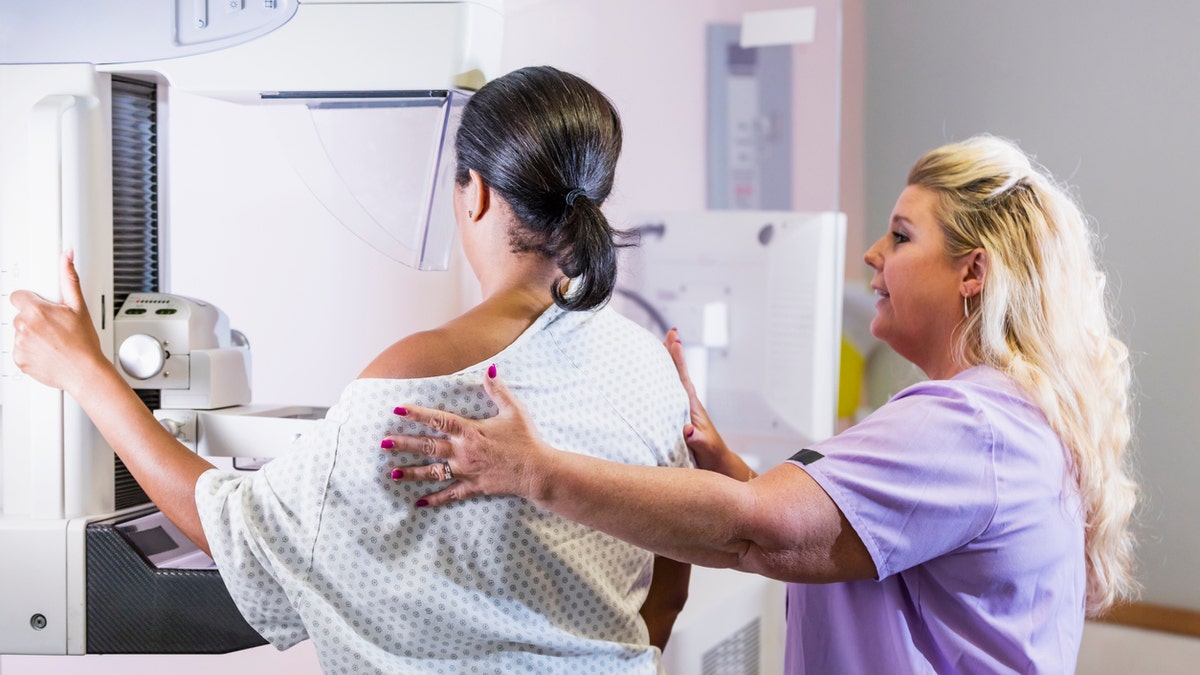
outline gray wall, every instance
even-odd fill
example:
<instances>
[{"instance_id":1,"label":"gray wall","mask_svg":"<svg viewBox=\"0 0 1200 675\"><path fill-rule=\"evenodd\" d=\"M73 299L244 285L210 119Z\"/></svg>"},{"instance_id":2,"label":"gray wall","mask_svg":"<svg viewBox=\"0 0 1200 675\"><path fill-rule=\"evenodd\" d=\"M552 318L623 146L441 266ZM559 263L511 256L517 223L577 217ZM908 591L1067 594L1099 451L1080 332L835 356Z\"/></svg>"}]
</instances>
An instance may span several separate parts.
<instances>
[{"instance_id":1,"label":"gray wall","mask_svg":"<svg viewBox=\"0 0 1200 675\"><path fill-rule=\"evenodd\" d=\"M1200 145L1200 3L1191 0L1006 1L945 0L865 1L866 41L865 148L868 242L881 233L910 164L926 149L984 131L1016 140L1059 178L1071 183L1105 239L1103 257L1118 300L1122 332L1135 355L1135 375L1139 386L1138 463L1146 494L1141 516L1140 572L1146 601L1200 609L1200 531L1195 516L1200 509L1200 299L1200 173L1195 164Z\"/></svg>"}]
</instances>

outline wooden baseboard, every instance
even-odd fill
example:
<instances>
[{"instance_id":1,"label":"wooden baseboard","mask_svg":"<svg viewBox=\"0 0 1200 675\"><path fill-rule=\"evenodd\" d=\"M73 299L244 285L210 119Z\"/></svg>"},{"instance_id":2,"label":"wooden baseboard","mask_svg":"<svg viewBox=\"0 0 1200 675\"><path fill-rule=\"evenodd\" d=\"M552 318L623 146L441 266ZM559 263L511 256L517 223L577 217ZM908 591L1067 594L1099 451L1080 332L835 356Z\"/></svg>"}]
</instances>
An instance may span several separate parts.
<instances>
[{"instance_id":1,"label":"wooden baseboard","mask_svg":"<svg viewBox=\"0 0 1200 675\"><path fill-rule=\"evenodd\" d=\"M1200 611L1139 602L1116 605L1097 621L1193 637L1200 637Z\"/></svg>"}]
</instances>

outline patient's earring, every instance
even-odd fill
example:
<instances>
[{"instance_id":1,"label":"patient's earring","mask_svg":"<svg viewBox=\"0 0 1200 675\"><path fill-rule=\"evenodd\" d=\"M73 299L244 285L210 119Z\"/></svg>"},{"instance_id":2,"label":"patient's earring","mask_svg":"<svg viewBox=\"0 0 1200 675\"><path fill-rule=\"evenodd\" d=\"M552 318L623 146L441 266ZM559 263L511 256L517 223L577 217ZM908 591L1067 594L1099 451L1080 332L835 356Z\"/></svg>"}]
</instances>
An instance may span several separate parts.
<instances>
[{"instance_id":1,"label":"patient's earring","mask_svg":"<svg viewBox=\"0 0 1200 675\"><path fill-rule=\"evenodd\" d=\"M474 211L470 210L468 212L468 218L473 218L473 212Z\"/></svg>"}]
</instances>

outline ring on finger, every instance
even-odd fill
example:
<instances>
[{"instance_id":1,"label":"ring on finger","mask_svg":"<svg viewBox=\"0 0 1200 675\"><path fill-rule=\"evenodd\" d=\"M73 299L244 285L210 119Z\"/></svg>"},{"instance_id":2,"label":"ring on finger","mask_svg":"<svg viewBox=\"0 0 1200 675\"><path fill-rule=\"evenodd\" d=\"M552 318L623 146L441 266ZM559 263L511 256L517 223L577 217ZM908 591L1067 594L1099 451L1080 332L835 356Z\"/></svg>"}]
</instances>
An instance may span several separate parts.
<instances>
[{"instance_id":1,"label":"ring on finger","mask_svg":"<svg viewBox=\"0 0 1200 675\"><path fill-rule=\"evenodd\" d=\"M450 481L454 480L452 471L450 466L448 462L442 464L443 468L443 481Z\"/></svg>"}]
</instances>

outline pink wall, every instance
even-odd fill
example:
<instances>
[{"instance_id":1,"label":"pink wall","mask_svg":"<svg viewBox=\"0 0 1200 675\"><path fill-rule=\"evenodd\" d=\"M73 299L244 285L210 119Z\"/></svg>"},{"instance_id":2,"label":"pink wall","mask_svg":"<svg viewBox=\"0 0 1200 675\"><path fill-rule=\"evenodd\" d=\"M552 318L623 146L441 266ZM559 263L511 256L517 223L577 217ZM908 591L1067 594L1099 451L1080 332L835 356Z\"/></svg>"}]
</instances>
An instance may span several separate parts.
<instances>
[{"instance_id":1,"label":"pink wall","mask_svg":"<svg viewBox=\"0 0 1200 675\"><path fill-rule=\"evenodd\" d=\"M817 8L816 44L795 47L794 69L794 207L799 210L831 209L840 182L841 208L848 213L850 224L848 271L856 272L861 266L863 197L861 156L863 65L861 0L815 0L808 2L782 0L569 0L563 1L509 0L504 61L505 69L546 63L582 75L611 97L622 114L626 137L616 190L608 205L609 214L617 223L641 211L703 210L706 199L706 116L705 27L710 23L739 23L744 12L810 6ZM839 106L837 33L838 6L842 4L846 76L840 89L843 105Z\"/></svg>"}]
</instances>

